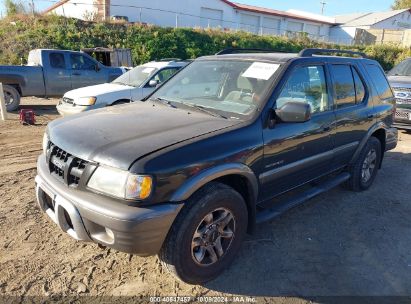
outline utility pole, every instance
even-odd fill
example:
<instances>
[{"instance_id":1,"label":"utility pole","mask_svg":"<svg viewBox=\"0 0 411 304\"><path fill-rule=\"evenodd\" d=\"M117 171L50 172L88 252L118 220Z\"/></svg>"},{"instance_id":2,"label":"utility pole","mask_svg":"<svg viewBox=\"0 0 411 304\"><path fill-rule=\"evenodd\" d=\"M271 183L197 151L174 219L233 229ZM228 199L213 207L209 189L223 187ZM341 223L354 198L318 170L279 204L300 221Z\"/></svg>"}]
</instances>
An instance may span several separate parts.
<instances>
[{"instance_id":1,"label":"utility pole","mask_svg":"<svg viewBox=\"0 0 411 304\"><path fill-rule=\"evenodd\" d=\"M321 7L321 15L325 14L324 13L325 4L326 6L327 2L326 2L323 0L324 1L320 1Z\"/></svg>"},{"instance_id":2,"label":"utility pole","mask_svg":"<svg viewBox=\"0 0 411 304\"><path fill-rule=\"evenodd\" d=\"M32 13L33 17L35 15L35 11L34 0L31 0L31 5Z\"/></svg>"}]
</instances>

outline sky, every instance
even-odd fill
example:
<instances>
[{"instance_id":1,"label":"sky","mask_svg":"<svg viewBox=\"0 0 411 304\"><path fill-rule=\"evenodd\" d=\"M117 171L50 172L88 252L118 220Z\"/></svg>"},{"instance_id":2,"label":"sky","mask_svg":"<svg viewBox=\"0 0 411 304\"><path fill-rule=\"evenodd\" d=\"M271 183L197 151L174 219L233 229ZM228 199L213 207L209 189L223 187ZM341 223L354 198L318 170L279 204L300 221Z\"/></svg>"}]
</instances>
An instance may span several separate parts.
<instances>
[{"instance_id":1,"label":"sky","mask_svg":"<svg viewBox=\"0 0 411 304\"><path fill-rule=\"evenodd\" d=\"M321 13L321 6L320 2L326 2L324 9L324 15L332 16L342 14L361 12L380 11L389 10L393 0L314 0L280 0L276 1L272 0L233 0L233 2L237 2L281 10L295 9L307 11L313 13ZM54 0L33 0L37 11L40 11L53 4ZM4 14L4 0L0 0L0 12ZM31 3L31 0L23 0L23 2Z\"/></svg>"}]
</instances>

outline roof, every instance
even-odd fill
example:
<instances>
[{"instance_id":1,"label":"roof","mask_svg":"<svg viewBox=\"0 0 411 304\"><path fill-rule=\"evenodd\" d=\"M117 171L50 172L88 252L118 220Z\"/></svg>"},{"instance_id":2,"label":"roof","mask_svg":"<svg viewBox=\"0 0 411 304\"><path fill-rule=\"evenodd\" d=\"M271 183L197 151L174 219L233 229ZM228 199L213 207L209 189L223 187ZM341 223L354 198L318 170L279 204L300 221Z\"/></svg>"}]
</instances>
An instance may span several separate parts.
<instances>
[{"instance_id":1,"label":"roof","mask_svg":"<svg viewBox=\"0 0 411 304\"><path fill-rule=\"evenodd\" d=\"M334 22L324 21L326 20L320 20L316 18L312 18L306 17L301 15L283 11L267 8L256 6L249 5L235 2L232 2L228 0L220 0L223 2L229 5L235 9L239 10L252 12L281 17L291 18L299 20L315 22L315 23L330 24L334 24Z\"/></svg>"},{"instance_id":2,"label":"roof","mask_svg":"<svg viewBox=\"0 0 411 304\"><path fill-rule=\"evenodd\" d=\"M48 13L61 6L66 3L70 1L71 0L61 0L59 1L48 8L41 13L45 14Z\"/></svg>"},{"instance_id":3,"label":"roof","mask_svg":"<svg viewBox=\"0 0 411 304\"><path fill-rule=\"evenodd\" d=\"M400 10L386 11L382 12L366 13L360 13L344 15L335 16L336 20L336 23L340 24L344 26L349 26L353 27L358 26L366 26L373 25L407 11L410 11L410 9L402 9Z\"/></svg>"}]
</instances>

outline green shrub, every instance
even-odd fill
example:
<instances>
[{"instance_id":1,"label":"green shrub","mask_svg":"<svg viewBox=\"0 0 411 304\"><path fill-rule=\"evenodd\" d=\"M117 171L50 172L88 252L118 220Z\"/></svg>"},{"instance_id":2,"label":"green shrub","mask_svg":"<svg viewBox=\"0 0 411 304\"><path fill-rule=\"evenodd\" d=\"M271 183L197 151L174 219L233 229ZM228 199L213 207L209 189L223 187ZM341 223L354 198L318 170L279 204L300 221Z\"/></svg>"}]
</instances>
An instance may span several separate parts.
<instances>
[{"instance_id":1,"label":"green shrub","mask_svg":"<svg viewBox=\"0 0 411 304\"><path fill-rule=\"evenodd\" d=\"M235 47L248 48L261 48L287 52L297 52L308 47L353 49L363 51L372 58L378 60L386 71L401 60L411 55L410 49L392 45L360 46L347 47L313 41L303 35L292 39L287 37L269 36L260 36L245 32L239 32L208 29L170 28L120 23L90 22L56 16L37 16L19 15L0 20L0 64L21 64L21 58L27 59L28 51L35 48L48 48L78 50L84 48L101 46L106 47L131 48L135 65L152 60L169 57L187 59L192 59L200 56L214 54L222 49Z\"/></svg>"}]
</instances>

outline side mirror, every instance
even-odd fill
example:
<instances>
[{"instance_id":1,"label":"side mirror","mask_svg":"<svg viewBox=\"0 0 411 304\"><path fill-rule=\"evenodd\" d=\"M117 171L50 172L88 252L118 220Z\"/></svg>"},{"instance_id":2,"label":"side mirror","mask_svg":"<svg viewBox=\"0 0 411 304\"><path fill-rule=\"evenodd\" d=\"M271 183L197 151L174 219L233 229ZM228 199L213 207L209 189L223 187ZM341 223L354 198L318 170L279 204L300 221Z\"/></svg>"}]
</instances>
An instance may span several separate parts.
<instances>
[{"instance_id":1,"label":"side mirror","mask_svg":"<svg viewBox=\"0 0 411 304\"><path fill-rule=\"evenodd\" d=\"M285 102L281 108L275 110L276 116L283 122L295 122L293 123L305 122L311 119L311 107L309 104L301 102L291 101L287 101L289 102Z\"/></svg>"},{"instance_id":2,"label":"side mirror","mask_svg":"<svg viewBox=\"0 0 411 304\"><path fill-rule=\"evenodd\" d=\"M98 64L96 64L95 67L95 71L98 72L100 71L100 68Z\"/></svg>"},{"instance_id":3,"label":"side mirror","mask_svg":"<svg viewBox=\"0 0 411 304\"><path fill-rule=\"evenodd\" d=\"M158 85L158 81L156 80L150 80L148 84L149 87L156 87Z\"/></svg>"}]
</instances>

